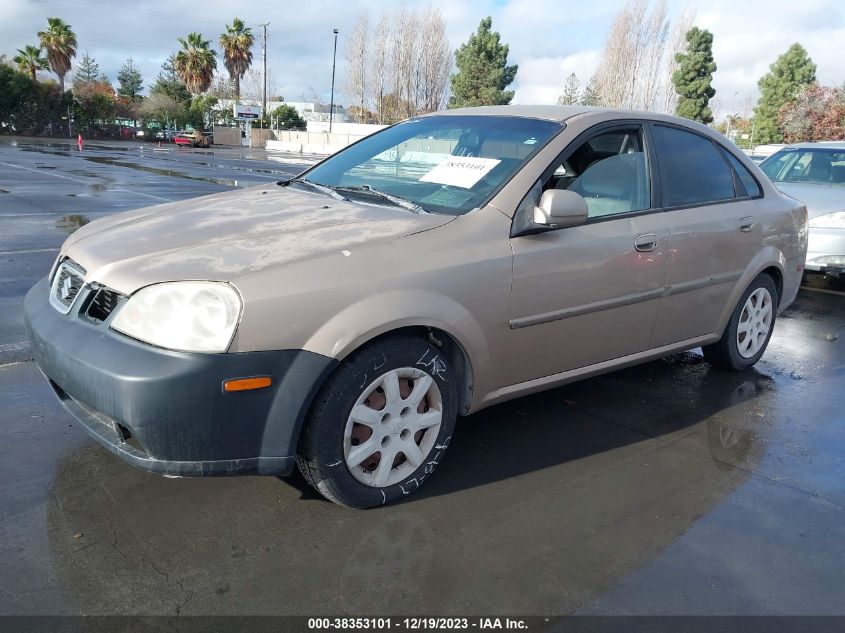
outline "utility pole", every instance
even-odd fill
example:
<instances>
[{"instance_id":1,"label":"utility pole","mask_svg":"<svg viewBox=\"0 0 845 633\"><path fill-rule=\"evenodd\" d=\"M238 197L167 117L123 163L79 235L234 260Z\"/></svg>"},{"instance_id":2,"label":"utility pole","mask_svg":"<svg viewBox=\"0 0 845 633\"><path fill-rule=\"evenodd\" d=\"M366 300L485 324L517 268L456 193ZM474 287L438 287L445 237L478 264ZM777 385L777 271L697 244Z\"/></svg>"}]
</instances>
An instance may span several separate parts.
<instances>
[{"instance_id":1,"label":"utility pole","mask_svg":"<svg viewBox=\"0 0 845 633\"><path fill-rule=\"evenodd\" d=\"M262 98L262 120L266 111L267 93L267 28L270 23L266 23L257 25L263 29L262 41L263 61L263 75Z\"/></svg>"},{"instance_id":2,"label":"utility pole","mask_svg":"<svg viewBox=\"0 0 845 633\"><path fill-rule=\"evenodd\" d=\"M334 37L334 48L333 57L332 76L331 91L330 110L329 133L332 133L333 116L334 110L334 92L335 76L336 58L337 40L339 29L335 28L333 29Z\"/></svg>"}]
</instances>

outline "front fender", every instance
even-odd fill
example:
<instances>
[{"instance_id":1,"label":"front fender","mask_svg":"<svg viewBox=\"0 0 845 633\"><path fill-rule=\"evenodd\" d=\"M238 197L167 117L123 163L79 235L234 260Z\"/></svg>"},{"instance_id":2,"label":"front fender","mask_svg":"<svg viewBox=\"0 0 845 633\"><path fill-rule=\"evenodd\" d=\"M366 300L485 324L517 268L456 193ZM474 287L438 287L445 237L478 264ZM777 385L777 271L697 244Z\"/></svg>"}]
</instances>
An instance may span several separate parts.
<instances>
[{"instance_id":1,"label":"front fender","mask_svg":"<svg viewBox=\"0 0 845 633\"><path fill-rule=\"evenodd\" d=\"M491 353L489 343L480 324L467 308L453 298L427 290L394 290L366 297L335 314L317 329L302 348L340 361L369 341L383 334L406 327L419 326L438 328L453 337L465 353L471 375L478 379L483 377L477 369L489 366ZM485 385L475 385L474 393L484 393Z\"/></svg>"}]
</instances>

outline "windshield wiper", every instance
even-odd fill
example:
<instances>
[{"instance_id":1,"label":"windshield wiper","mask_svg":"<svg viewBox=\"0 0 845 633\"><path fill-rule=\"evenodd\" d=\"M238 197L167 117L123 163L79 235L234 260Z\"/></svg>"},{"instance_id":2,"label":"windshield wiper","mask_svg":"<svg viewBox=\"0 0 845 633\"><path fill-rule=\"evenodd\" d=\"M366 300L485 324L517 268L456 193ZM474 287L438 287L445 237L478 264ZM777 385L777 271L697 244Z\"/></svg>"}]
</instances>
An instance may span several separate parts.
<instances>
[{"instance_id":1,"label":"windshield wiper","mask_svg":"<svg viewBox=\"0 0 845 633\"><path fill-rule=\"evenodd\" d=\"M333 188L335 191L355 193L362 192L366 194L370 194L388 201L395 205L418 214L428 214L429 212L419 205L409 200L389 193L374 189L370 186L365 184L360 186L342 186Z\"/></svg>"},{"instance_id":2,"label":"windshield wiper","mask_svg":"<svg viewBox=\"0 0 845 633\"><path fill-rule=\"evenodd\" d=\"M335 189L309 180L302 178L295 178L288 182L303 184L315 190L330 196L336 199L346 201L347 198L339 194Z\"/></svg>"}]
</instances>

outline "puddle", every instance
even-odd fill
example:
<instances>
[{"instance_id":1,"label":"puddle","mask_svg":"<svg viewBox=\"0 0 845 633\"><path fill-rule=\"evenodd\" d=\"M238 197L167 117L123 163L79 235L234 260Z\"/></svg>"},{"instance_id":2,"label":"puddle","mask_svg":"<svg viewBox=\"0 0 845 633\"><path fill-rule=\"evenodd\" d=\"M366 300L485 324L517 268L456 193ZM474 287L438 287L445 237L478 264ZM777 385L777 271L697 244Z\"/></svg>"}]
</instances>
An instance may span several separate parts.
<instances>
[{"instance_id":1,"label":"puddle","mask_svg":"<svg viewBox=\"0 0 845 633\"><path fill-rule=\"evenodd\" d=\"M200 162L196 163L196 165L203 166L211 168L232 170L234 171L261 174L269 174L274 176L286 175L286 172L273 169L262 168L242 167L229 165L225 165L220 163ZM297 161L301 164L303 161Z\"/></svg>"},{"instance_id":2,"label":"puddle","mask_svg":"<svg viewBox=\"0 0 845 633\"><path fill-rule=\"evenodd\" d=\"M90 219L82 215L73 214L62 216L56 221L55 225L57 228L64 229L69 234L71 234L83 226L89 223Z\"/></svg>"},{"instance_id":3,"label":"puddle","mask_svg":"<svg viewBox=\"0 0 845 633\"><path fill-rule=\"evenodd\" d=\"M46 147L50 147L52 146L39 147L41 146L21 147L19 143L17 146L20 151L31 152L54 155L57 156L70 156L70 151L66 150L65 151L57 150L46 149Z\"/></svg>"},{"instance_id":4,"label":"puddle","mask_svg":"<svg viewBox=\"0 0 845 633\"><path fill-rule=\"evenodd\" d=\"M197 181L206 182L231 187L238 187L238 180L231 179L193 176L180 171L152 167L129 162L121 161L105 157L89 156L85 156L84 159L100 164L104 164L128 168L164 176L180 178Z\"/></svg>"},{"instance_id":5,"label":"puddle","mask_svg":"<svg viewBox=\"0 0 845 633\"><path fill-rule=\"evenodd\" d=\"M66 171L68 173L89 178L101 178L101 175L94 172L85 170L77 169L71 169Z\"/></svg>"}]
</instances>

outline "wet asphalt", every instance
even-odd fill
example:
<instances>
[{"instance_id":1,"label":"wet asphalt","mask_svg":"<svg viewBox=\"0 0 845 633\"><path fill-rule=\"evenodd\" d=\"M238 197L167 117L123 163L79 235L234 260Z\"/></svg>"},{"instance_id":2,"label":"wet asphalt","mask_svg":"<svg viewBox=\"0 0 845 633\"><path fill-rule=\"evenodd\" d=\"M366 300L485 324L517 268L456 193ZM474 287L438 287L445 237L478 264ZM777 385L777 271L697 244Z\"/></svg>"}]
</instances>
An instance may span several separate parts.
<instances>
[{"instance_id":1,"label":"wet asphalt","mask_svg":"<svg viewBox=\"0 0 845 633\"><path fill-rule=\"evenodd\" d=\"M78 226L104 214L277 179L304 166L246 149L179 150L136 143L88 143L81 153L66 142L0 138L0 614L546 614L845 614L845 346L845 283L812 280L778 322L768 351L756 368L737 374L714 370L694 351L507 403L460 420L446 459L420 493L401 505L360 512L331 505L312 492L300 478L164 479L128 466L90 440L57 402L30 358L21 317L21 296L48 270L63 239Z\"/></svg>"}]
</instances>

